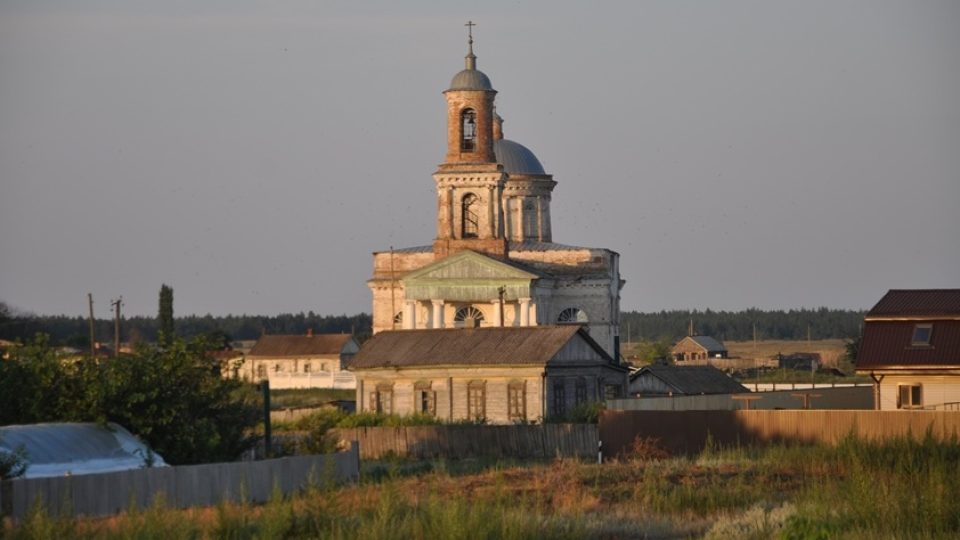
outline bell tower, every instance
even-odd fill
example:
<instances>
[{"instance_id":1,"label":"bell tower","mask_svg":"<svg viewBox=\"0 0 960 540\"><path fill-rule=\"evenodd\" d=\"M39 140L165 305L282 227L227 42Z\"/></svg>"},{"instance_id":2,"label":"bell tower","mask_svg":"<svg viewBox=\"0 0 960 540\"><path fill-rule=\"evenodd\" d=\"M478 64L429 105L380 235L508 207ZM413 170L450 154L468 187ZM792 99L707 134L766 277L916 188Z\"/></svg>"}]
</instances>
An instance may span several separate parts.
<instances>
[{"instance_id":1,"label":"bell tower","mask_svg":"<svg viewBox=\"0 0 960 540\"><path fill-rule=\"evenodd\" d=\"M438 203L437 235L434 245L434 254L439 258L467 249L502 258L507 256L507 244L504 233L502 196L507 176L497 162L494 151L494 101L496 93L488 77L476 68L476 57L473 52L472 22L468 22L468 53L465 58L465 68L454 76L448 89L443 92L447 102L447 150L445 159L433 176L437 187Z\"/></svg>"}]
</instances>

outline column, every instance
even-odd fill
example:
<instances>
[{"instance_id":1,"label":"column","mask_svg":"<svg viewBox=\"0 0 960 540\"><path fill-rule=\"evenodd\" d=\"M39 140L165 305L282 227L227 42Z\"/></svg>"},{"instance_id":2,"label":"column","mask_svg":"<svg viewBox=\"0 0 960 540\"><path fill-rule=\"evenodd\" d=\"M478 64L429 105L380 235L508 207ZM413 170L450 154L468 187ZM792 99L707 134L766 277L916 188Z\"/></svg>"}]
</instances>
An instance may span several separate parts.
<instances>
[{"instance_id":1,"label":"column","mask_svg":"<svg viewBox=\"0 0 960 540\"><path fill-rule=\"evenodd\" d=\"M501 324L500 299L499 298L491 300L493 308L492 326L500 328Z\"/></svg>"},{"instance_id":2,"label":"column","mask_svg":"<svg viewBox=\"0 0 960 540\"><path fill-rule=\"evenodd\" d=\"M526 239L525 214L524 203L524 198L520 197L516 197L515 199L517 203L517 218L518 240L522 242Z\"/></svg>"},{"instance_id":3,"label":"column","mask_svg":"<svg viewBox=\"0 0 960 540\"><path fill-rule=\"evenodd\" d=\"M407 330L416 328L416 300L406 300L405 305L405 309L403 319L403 329Z\"/></svg>"},{"instance_id":4,"label":"column","mask_svg":"<svg viewBox=\"0 0 960 540\"><path fill-rule=\"evenodd\" d=\"M493 186L488 186L488 224L489 238L496 238L495 224L494 213L494 197Z\"/></svg>"},{"instance_id":5,"label":"column","mask_svg":"<svg viewBox=\"0 0 960 540\"><path fill-rule=\"evenodd\" d=\"M432 299L431 301L433 309L432 312L433 319L432 324L432 328L444 328L444 319L443 315L444 307L444 300L440 299Z\"/></svg>"},{"instance_id":6,"label":"column","mask_svg":"<svg viewBox=\"0 0 960 540\"><path fill-rule=\"evenodd\" d=\"M529 304L529 313L528 318L530 326L538 326L538 319L537 312L538 306L534 301Z\"/></svg>"},{"instance_id":7,"label":"column","mask_svg":"<svg viewBox=\"0 0 960 540\"><path fill-rule=\"evenodd\" d=\"M527 298L519 298L520 308L520 326L529 326L530 321L529 312L530 302L531 298L525 297Z\"/></svg>"},{"instance_id":8,"label":"column","mask_svg":"<svg viewBox=\"0 0 960 540\"><path fill-rule=\"evenodd\" d=\"M456 229L457 225L455 221L455 205L457 204L454 198L454 191L452 187L446 189L448 224L448 238L456 238Z\"/></svg>"},{"instance_id":9,"label":"column","mask_svg":"<svg viewBox=\"0 0 960 540\"><path fill-rule=\"evenodd\" d=\"M537 203L537 237L538 241L543 242L543 216L541 203L542 199L539 197L536 199Z\"/></svg>"}]
</instances>

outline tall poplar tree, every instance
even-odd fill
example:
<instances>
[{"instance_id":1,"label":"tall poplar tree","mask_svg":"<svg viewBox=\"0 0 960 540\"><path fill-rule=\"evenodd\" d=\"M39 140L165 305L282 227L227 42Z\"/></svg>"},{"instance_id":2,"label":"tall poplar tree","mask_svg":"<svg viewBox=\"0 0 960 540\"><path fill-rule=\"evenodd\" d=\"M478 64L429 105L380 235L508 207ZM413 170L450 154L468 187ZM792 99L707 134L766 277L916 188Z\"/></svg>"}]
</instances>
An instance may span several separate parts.
<instances>
[{"instance_id":1,"label":"tall poplar tree","mask_svg":"<svg viewBox=\"0 0 960 540\"><path fill-rule=\"evenodd\" d=\"M163 343L169 343L175 337L173 304L173 289L165 284L163 284L160 289L159 298L158 324L159 332L159 341Z\"/></svg>"}]
</instances>

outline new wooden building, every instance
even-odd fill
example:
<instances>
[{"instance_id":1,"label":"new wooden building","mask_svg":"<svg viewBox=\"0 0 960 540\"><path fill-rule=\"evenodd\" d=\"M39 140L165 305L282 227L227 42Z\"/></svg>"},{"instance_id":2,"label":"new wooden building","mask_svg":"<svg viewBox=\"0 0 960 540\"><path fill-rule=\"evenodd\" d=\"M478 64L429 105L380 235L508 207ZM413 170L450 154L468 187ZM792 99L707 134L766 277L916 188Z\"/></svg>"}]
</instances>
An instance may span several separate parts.
<instances>
[{"instance_id":1,"label":"new wooden building","mask_svg":"<svg viewBox=\"0 0 960 540\"><path fill-rule=\"evenodd\" d=\"M484 420L491 423L539 421L551 416L564 416L576 406L624 395L627 369L619 364L578 325L556 326L467 328L457 329L426 329L380 332L367 341L352 361L351 369L357 378L357 410L404 415L415 413L433 415L445 420Z\"/></svg>"},{"instance_id":2,"label":"new wooden building","mask_svg":"<svg viewBox=\"0 0 960 540\"><path fill-rule=\"evenodd\" d=\"M960 289L928 289L924 290L891 290L867 313L857 363L856 373L869 376L874 380L875 409L903 409L960 410Z\"/></svg>"},{"instance_id":3,"label":"new wooden building","mask_svg":"<svg viewBox=\"0 0 960 540\"><path fill-rule=\"evenodd\" d=\"M679 341L673 348L671 352L673 357L676 362L680 363L684 362L706 364L708 359L715 358L728 358L728 351L724 345L715 339L709 336L696 335L694 336L688 336Z\"/></svg>"}]
</instances>

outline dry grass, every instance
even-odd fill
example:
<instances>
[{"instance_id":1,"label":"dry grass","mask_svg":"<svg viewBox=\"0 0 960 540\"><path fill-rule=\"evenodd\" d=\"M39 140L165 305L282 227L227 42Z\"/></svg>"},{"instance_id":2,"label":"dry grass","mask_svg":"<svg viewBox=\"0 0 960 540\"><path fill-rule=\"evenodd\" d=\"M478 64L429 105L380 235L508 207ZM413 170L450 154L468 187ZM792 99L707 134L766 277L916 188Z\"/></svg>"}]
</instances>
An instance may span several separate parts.
<instances>
[{"instance_id":1,"label":"dry grass","mask_svg":"<svg viewBox=\"0 0 960 540\"><path fill-rule=\"evenodd\" d=\"M798 352L811 353L819 353L825 365L833 367L837 366L838 360L845 354L845 341L841 339L830 339L828 340L797 341L787 340L777 340L757 341L755 345L753 341L728 341L724 342L730 356L746 359L769 359L775 357L778 353L789 354Z\"/></svg>"}]
</instances>

